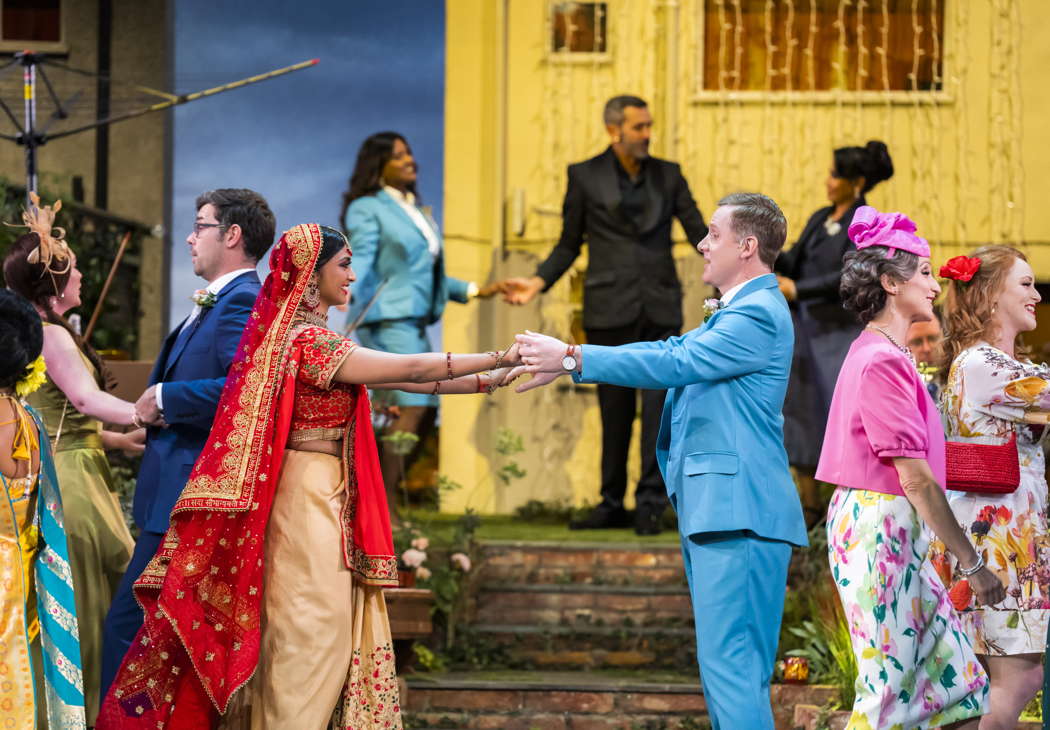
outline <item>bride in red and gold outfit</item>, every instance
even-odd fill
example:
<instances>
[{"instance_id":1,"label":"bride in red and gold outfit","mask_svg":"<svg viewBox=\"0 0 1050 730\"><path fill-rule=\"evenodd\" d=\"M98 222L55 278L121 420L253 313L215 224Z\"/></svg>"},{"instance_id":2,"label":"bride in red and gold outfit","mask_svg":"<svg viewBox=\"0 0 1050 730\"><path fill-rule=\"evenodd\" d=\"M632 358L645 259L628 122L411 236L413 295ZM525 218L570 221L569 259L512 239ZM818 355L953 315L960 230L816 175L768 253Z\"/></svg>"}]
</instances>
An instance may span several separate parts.
<instances>
[{"instance_id":1,"label":"bride in red and gold outfit","mask_svg":"<svg viewBox=\"0 0 1050 730\"><path fill-rule=\"evenodd\" d=\"M145 623L123 662L98 719L96 728L200 728L243 725L256 729L402 728L390 630L381 587L397 585L397 566L365 385L432 393L480 393L501 385L509 366L517 364L516 347L506 353L397 355L365 349L326 328L327 308L346 302L354 276L347 239L334 229L306 223L285 232L270 258L270 273L256 301L220 402L210 437L175 508L164 542L137 582L135 592L145 611Z\"/></svg>"}]
</instances>

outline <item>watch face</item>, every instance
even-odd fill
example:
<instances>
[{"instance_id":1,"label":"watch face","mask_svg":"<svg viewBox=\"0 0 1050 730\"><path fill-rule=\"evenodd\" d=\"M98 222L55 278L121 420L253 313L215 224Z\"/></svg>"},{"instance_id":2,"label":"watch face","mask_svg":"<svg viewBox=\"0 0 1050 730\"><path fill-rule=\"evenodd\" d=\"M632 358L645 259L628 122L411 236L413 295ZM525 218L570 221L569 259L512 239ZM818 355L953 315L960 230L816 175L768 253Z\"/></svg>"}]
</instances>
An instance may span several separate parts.
<instances>
[{"instance_id":1,"label":"watch face","mask_svg":"<svg viewBox=\"0 0 1050 730\"><path fill-rule=\"evenodd\" d=\"M564 369L568 371L575 370L577 367L577 363L576 359L572 356L567 356L563 357L562 364Z\"/></svg>"}]
</instances>

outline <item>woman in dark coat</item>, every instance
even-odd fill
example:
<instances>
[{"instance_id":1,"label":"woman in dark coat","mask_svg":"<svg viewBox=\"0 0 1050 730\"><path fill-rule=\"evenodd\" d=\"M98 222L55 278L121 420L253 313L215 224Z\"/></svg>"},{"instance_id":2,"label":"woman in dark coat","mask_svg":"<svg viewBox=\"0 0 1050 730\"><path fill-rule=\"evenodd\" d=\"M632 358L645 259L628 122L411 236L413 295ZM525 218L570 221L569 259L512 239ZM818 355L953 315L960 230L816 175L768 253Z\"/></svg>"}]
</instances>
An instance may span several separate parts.
<instances>
[{"instance_id":1,"label":"woman in dark coat","mask_svg":"<svg viewBox=\"0 0 1050 730\"><path fill-rule=\"evenodd\" d=\"M777 258L775 266L781 290L791 306L796 334L794 357L784 411L785 444L790 463L795 467L808 524L815 524L823 515L824 509L813 475L819 456L831 400L839 370L850 345L860 332L861 325L852 314L842 308L839 289L843 256L854 248L846 233L856 210L866 204L865 194L893 174L892 162L885 143L872 140L865 147L853 146L836 149L826 183L827 197L831 204L816 211L810 218L797 242Z\"/></svg>"}]
</instances>

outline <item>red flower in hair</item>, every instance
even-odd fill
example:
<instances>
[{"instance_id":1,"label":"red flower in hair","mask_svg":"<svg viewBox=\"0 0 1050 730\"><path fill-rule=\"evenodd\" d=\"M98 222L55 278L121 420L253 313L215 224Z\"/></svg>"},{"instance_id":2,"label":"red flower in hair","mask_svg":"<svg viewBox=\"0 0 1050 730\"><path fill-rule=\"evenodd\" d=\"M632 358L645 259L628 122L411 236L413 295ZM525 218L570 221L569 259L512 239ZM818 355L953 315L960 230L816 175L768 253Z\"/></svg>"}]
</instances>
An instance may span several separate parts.
<instances>
[{"instance_id":1,"label":"red flower in hair","mask_svg":"<svg viewBox=\"0 0 1050 730\"><path fill-rule=\"evenodd\" d=\"M981 259L975 257L957 256L948 260L939 270L939 277L951 279L961 282L969 282L981 267Z\"/></svg>"}]
</instances>

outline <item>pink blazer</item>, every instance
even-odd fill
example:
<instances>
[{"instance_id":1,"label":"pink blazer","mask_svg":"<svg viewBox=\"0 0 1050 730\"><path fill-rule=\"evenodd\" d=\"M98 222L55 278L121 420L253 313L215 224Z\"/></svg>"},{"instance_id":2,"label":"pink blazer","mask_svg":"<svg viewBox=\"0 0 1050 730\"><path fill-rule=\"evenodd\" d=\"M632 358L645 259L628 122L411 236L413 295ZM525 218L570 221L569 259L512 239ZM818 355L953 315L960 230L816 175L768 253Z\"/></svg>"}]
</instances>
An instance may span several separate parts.
<instances>
[{"instance_id":1,"label":"pink blazer","mask_svg":"<svg viewBox=\"0 0 1050 730\"><path fill-rule=\"evenodd\" d=\"M895 456L926 459L942 489L945 483L945 441L939 413L920 376L908 357L878 332L865 330L853 342L838 376L816 475L816 479L842 486L903 496L898 475L892 461Z\"/></svg>"}]
</instances>

